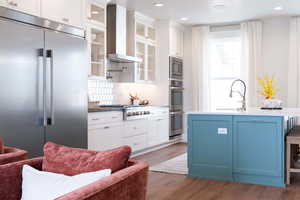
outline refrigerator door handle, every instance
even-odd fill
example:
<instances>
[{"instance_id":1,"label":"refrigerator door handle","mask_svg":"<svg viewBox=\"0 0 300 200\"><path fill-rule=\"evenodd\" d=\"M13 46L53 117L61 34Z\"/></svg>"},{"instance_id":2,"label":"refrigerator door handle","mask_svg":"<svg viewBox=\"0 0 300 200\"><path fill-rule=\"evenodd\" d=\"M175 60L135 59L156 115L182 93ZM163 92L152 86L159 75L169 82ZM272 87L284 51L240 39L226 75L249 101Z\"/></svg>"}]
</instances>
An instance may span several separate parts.
<instances>
[{"instance_id":1,"label":"refrigerator door handle","mask_svg":"<svg viewBox=\"0 0 300 200\"><path fill-rule=\"evenodd\" d=\"M40 76L42 77L41 81L42 85L42 105L41 110L42 108L42 117L41 122L42 120L42 126L45 127L47 126L47 114L46 107L47 103L46 84L46 69L45 54L44 49L40 48L42 49L38 49L38 65L39 69L42 69L42 74L39 75L39 78ZM40 78L38 79L40 80Z\"/></svg>"},{"instance_id":2,"label":"refrigerator door handle","mask_svg":"<svg viewBox=\"0 0 300 200\"><path fill-rule=\"evenodd\" d=\"M54 125L54 78L53 73L54 75L54 69L53 54L53 50L47 50L46 53L48 60L49 58L50 64L50 116L47 120L47 124L51 126Z\"/></svg>"}]
</instances>

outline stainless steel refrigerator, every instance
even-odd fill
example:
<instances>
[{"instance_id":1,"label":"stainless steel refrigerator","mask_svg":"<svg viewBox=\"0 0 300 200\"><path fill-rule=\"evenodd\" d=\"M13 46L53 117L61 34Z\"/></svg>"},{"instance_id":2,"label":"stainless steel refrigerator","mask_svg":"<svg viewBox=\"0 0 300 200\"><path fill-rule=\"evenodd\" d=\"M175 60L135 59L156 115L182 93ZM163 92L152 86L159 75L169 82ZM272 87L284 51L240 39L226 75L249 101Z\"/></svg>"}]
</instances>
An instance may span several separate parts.
<instances>
[{"instance_id":1,"label":"stainless steel refrigerator","mask_svg":"<svg viewBox=\"0 0 300 200\"><path fill-rule=\"evenodd\" d=\"M31 157L43 155L43 146L45 142L49 141L73 147L87 148L87 71L88 57L84 31L73 27L25 14L5 8L0 7L0 136L4 138L5 145L20 148L28 151Z\"/></svg>"}]
</instances>

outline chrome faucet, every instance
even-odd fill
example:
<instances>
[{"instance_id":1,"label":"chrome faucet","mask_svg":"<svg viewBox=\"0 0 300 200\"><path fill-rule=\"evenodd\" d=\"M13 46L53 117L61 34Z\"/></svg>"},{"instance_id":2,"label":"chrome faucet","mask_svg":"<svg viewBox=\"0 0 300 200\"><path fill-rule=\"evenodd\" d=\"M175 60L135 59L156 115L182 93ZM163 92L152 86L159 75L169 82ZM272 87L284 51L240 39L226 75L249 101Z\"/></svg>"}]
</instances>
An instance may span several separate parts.
<instances>
[{"instance_id":1,"label":"chrome faucet","mask_svg":"<svg viewBox=\"0 0 300 200\"><path fill-rule=\"evenodd\" d=\"M238 93L242 98L242 107L237 109L241 111L246 111L246 85L244 81L240 79L238 79L234 81L233 82L231 86L230 93L229 97L230 96L231 99L233 97L233 93ZM243 93L239 91L235 91L234 92L233 87L237 82L241 82L243 84L244 88Z\"/></svg>"}]
</instances>

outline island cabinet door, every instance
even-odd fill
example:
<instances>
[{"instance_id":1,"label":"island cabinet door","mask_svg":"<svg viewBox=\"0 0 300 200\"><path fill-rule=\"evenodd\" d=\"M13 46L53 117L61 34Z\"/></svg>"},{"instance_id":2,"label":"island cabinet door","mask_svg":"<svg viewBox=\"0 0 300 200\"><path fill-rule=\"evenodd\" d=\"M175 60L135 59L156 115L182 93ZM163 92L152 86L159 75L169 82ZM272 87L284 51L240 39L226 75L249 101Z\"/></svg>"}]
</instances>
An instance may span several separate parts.
<instances>
[{"instance_id":1,"label":"island cabinet door","mask_svg":"<svg viewBox=\"0 0 300 200\"><path fill-rule=\"evenodd\" d=\"M284 186L284 144L283 121L282 117L247 116L246 116L234 116L233 129L233 167L234 179L235 181L275 186Z\"/></svg>"},{"instance_id":2,"label":"island cabinet door","mask_svg":"<svg viewBox=\"0 0 300 200\"><path fill-rule=\"evenodd\" d=\"M190 115L188 118L188 161L189 175L190 177L222 180L231 181L232 179L232 116L224 116L202 115Z\"/></svg>"}]
</instances>

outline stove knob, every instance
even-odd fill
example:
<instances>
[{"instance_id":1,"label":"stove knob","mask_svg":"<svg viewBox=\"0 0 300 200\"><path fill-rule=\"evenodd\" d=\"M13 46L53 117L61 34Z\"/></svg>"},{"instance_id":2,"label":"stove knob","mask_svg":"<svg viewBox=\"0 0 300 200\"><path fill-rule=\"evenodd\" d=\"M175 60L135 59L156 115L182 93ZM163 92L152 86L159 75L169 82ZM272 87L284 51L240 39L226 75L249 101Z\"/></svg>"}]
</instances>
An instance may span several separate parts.
<instances>
[{"instance_id":1,"label":"stove knob","mask_svg":"<svg viewBox=\"0 0 300 200\"><path fill-rule=\"evenodd\" d=\"M128 116L132 116L133 113L132 112L128 112L127 115Z\"/></svg>"}]
</instances>

